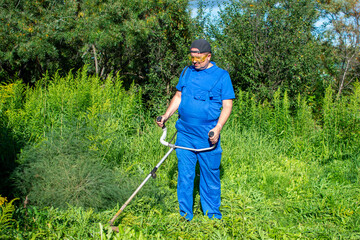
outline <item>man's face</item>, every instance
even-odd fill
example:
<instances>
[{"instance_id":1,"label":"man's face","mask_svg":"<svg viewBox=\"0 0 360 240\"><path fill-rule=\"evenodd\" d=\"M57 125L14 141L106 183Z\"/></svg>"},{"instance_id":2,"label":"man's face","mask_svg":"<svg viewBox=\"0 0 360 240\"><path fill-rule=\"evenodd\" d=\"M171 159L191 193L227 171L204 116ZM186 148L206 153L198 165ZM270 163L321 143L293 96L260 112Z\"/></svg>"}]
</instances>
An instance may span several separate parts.
<instances>
[{"instance_id":1,"label":"man's face","mask_svg":"<svg viewBox=\"0 0 360 240\"><path fill-rule=\"evenodd\" d=\"M203 70L209 67L209 65L211 57L211 53L196 53L200 50L196 48L191 48L190 51L191 51L190 56L191 54L191 59L192 63L195 68L195 69L199 70Z\"/></svg>"}]
</instances>

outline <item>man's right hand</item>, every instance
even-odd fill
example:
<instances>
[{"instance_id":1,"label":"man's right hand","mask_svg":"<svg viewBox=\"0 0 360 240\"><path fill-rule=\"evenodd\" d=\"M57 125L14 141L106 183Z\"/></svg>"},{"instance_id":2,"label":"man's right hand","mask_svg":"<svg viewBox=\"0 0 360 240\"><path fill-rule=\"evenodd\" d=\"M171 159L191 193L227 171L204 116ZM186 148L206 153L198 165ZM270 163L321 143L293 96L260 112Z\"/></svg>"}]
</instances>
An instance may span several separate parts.
<instances>
[{"instance_id":1,"label":"man's right hand","mask_svg":"<svg viewBox=\"0 0 360 240\"><path fill-rule=\"evenodd\" d=\"M164 125L167 119L166 120L165 115L161 115L163 116L157 117L156 122L158 126L162 128ZM161 121L158 121L159 120Z\"/></svg>"}]
</instances>

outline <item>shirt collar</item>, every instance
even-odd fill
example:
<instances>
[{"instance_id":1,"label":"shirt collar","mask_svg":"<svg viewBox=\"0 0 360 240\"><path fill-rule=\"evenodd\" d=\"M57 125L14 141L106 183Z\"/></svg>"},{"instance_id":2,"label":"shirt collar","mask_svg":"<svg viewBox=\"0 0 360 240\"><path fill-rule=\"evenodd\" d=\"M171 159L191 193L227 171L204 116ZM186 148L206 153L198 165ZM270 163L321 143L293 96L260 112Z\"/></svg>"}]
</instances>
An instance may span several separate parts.
<instances>
[{"instance_id":1,"label":"shirt collar","mask_svg":"<svg viewBox=\"0 0 360 240\"><path fill-rule=\"evenodd\" d=\"M192 65L188 68L191 68L192 70L193 71L202 72L211 73L213 72L218 68L215 62L211 61L210 62L214 65L209 68L202 70L196 70L194 66Z\"/></svg>"}]
</instances>

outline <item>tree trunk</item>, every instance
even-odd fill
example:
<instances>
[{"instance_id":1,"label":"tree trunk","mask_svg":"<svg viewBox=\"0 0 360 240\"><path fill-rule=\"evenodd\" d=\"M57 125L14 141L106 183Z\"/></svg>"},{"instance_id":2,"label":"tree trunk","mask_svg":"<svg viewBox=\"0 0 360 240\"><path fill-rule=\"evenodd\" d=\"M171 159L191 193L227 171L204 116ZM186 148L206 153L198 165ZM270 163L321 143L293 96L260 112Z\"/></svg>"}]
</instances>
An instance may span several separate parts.
<instances>
[{"instance_id":1,"label":"tree trunk","mask_svg":"<svg viewBox=\"0 0 360 240\"><path fill-rule=\"evenodd\" d=\"M98 62L97 58L95 45L93 44L92 46L94 55L95 67L97 77L99 72L98 67Z\"/></svg>"}]
</instances>

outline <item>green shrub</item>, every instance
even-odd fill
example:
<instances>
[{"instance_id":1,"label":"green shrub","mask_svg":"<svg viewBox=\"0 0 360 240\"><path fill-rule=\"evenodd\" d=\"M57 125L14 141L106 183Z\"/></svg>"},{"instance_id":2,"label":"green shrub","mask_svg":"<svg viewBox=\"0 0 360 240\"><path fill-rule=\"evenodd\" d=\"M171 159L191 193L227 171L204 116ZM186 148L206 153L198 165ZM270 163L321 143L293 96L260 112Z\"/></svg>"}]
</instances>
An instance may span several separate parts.
<instances>
[{"instance_id":1,"label":"green shrub","mask_svg":"<svg viewBox=\"0 0 360 240\"><path fill-rule=\"evenodd\" d=\"M116 172L108 168L101 163L101 158L97 152L89 150L90 141L86 139L79 129L77 132L60 135L56 133L52 133L47 139L39 144L28 147L21 153L20 160L23 164L17 168L13 177L15 182L16 187L22 196L28 196L30 203L40 206L50 206L66 208L68 204L81 207L90 207L98 209L105 208L115 204L125 198L120 190L122 177Z\"/></svg>"}]
</instances>

